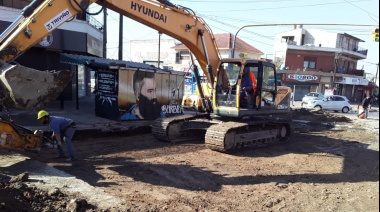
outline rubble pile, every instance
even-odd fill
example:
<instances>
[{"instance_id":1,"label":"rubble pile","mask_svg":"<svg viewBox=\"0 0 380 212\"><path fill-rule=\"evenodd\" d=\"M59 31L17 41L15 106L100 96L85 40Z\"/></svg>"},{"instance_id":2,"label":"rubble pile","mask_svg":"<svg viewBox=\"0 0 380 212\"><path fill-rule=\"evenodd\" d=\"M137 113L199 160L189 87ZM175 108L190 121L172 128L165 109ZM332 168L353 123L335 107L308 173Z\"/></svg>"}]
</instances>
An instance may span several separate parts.
<instances>
[{"instance_id":1,"label":"rubble pile","mask_svg":"<svg viewBox=\"0 0 380 212\"><path fill-rule=\"evenodd\" d=\"M297 110L292 110L292 119L295 120L302 120L314 122L351 122L352 120L342 115L340 115L332 114L326 111L320 110L313 110L299 109L295 109Z\"/></svg>"},{"instance_id":2,"label":"rubble pile","mask_svg":"<svg viewBox=\"0 0 380 212\"><path fill-rule=\"evenodd\" d=\"M37 188L33 186L29 187L26 182L27 182L29 178L29 174L26 172L19 175L11 177L0 173L0 211L7 211L11 212L16 211L52 211L59 212L70 211L77 212L92 211L95 207L87 203L87 201L83 199L80 199L66 195L56 188L46 191Z\"/></svg>"}]
</instances>

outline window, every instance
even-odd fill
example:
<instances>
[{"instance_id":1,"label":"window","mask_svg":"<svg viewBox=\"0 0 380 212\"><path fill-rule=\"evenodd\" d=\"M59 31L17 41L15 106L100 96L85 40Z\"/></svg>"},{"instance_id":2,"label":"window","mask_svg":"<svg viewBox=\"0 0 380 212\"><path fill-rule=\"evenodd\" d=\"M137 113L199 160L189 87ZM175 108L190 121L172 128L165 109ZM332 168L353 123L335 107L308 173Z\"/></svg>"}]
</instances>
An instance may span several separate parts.
<instances>
[{"instance_id":1,"label":"window","mask_svg":"<svg viewBox=\"0 0 380 212\"><path fill-rule=\"evenodd\" d=\"M304 68L311 69L316 69L316 64L317 58L311 57L305 57L304 60Z\"/></svg>"},{"instance_id":2,"label":"window","mask_svg":"<svg viewBox=\"0 0 380 212\"><path fill-rule=\"evenodd\" d=\"M351 39L347 38L346 42L347 44L347 50L351 50Z\"/></svg>"},{"instance_id":3,"label":"window","mask_svg":"<svg viewBox=\"0 0 380 212\"><path fill-rule=\"evenodd\" d=\"M235 86L240 75L241 64L239 63L223 63L219 68L218 72L217 81L217 105L220 106L235 107L236 105L237 98L236 91L236 86Z\"/></svg>"},{"instance_id":4,"label":"window","mask_svg":"<svg viewBox=\"0 0 380 212\"><path fill-rule=\"evenodd\" d=\"M334 101L345 101L345 99L341 97L335 96L334 99Z\"/></svg>"},{"instance_id":5,"label":"window","mask_svg":"<svg viewBox=\"0 0 380 212\"><path fill-rule=\"evenodd\" d=\"M315 69L316 67L316 62L312 61L304 61L304 68Z\"/></svg>"},{"instance_id":6,"label":"window","mask_svg":"<svg viewBox=\"0 0 380 212\"><path fill-rule=\"evenodd\" d=\"M176 62L177 64L181 64L183 60L189 60L191 59L190 52L191 51L178 51L176 54Z\"/></svg>"},{"instance_id":7,"label":"window","mask_svg":"<svg viewBox=\"0 0 380 212\"><path fill-rule=\"evenodd\" d=\"M275 69L272 67L268 66L264 66L263 69L262 88L262 97L266 102L270 102L274 103L275 101L275 96L274 94L276 90L276 83L274 83L276 79L275 73Z\"/></svg>"},{"instance_id":8,"label":"window","mask_svg":"<svg viewBox=\"0 0 380 212\"><path fill-rule=\"evenodd\" d=\"M342 48L343 46L344 37L342 36L340 36L339 39L338 48Z\"/></svg>"},{"instance_id":9,"label":"window","mask_svg":"<svg viewBox=\"0 0 380 212\"><path fill-rule=\"evenodd\" d=\"M295 37L293 36L285 36L281 38L281 43L286 43L290 44L294 42Z\"/></svg>"}]
</instances>

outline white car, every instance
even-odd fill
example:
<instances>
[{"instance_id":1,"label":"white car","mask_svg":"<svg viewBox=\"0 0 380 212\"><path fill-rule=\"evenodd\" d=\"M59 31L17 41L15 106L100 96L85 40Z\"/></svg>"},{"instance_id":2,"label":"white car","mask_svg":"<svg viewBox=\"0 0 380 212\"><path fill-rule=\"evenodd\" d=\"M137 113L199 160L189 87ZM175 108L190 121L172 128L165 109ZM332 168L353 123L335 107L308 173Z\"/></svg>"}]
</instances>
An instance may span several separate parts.
<instances>
[{"instance_id":1,"label":"white car","mask_svg":"<svg viewBox=\"0 0 380 212\"><path fill-rule=\"evenodd\" d=\"M315 92L311 92L309 93L303 97L301 105L302 104L310 100L314 100L319 98L323 98L325 96L321 93Z\"/></svg>"},{"instance_id":2,"label":"white car","mask_svg":"<svg viewBox=\"0 0 380 212\"><path fill-rule=\"evenodd\" d=\"M328 110L336 112L340 111L344 113L347 113L351 110L351 106L348 99L344 96L334 95L331 96L321 97L317 99L311 100L309 100L303 103L302 108L309 109Z\"/></svg>"}]
</instances>

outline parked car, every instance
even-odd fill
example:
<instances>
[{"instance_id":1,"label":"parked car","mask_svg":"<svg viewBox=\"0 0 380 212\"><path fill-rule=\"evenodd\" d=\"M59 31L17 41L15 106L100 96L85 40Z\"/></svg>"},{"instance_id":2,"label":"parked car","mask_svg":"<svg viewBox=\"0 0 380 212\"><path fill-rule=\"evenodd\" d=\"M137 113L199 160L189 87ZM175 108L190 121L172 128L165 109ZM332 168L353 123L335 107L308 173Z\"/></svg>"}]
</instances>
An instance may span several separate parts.
<instances>
[{"instance_id":1,"label":"parked car","mask_svg":"<svg viewBox=\"0 0 380 212\"><path fill-rule=\"evenodd\" d=\"M340 111L344 113L348 113L351 109L351 106L349 100L344 96L334 95L330 95L332 96L320 97L319 98L312 100L307 100L307 101L303 103L302 108L310 109L327 110L338 112Z\"/></svg>"},{"instance_id":2,"label":"parked car","mask_svg":"<svg viewBox=\"0 0 380 212\"><path fill-rule=\"evenodd\" d=\"M303 97L301 104L301 105L305 102L309 101L310 100L314 100L319 98L323 98L325 96L321 93L315 92L311 92L309 93Z\"/></svg>"}]
</instances>

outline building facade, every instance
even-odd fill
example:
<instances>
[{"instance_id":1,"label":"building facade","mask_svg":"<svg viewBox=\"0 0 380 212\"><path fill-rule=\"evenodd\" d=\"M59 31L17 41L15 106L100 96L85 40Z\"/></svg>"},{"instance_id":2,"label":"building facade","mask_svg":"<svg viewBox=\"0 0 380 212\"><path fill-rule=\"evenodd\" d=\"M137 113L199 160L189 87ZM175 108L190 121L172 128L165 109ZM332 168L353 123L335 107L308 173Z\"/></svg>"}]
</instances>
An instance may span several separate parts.
<instances>
[{"instance_id":1,"label":"building facade","mask_svg":"<svg viewBox=\"0 0 380 212\"><path fill-rule=\"evenodd\" d=\"M83 66L79 66L61 63L60 60L60 53L79 54L85 55L102 56L103 34L101 30L103 26L91 17L84 14L78 14L73 20L65 23L28 50L14 61L22 65L39 70L53 70L68 69L74 71L76 74L71 83L65 89L59 100L72 100L78 97L87 96L91 94L90 83L91 85L91 70ZM0 3L0 32L4 31L11 23L19 17L23 8L32 2L32 0L2 0Z\"/></svg>"},{"instance_id":2,"label":"building facade","mask_svg":"<svg viewBox=\"0 0 380 212\"><path fill-rule=\"evenodd\" d=\"M365 94L369 95L371 91L367 89L370 87L369 81L365 77L365 71L356 69L359 60L367 59L368 50L359 47L359 43L364 41L351 35L344 33L334 33L328 32L318 29L305 29L300 26L295 26L293 30L276 35L274 49L274 61L278 67L285 85L293 88L295 101L301 100L304 95L310 92L320 92L326 94L333 94L344 95L351 101L361 101Z\"/></svg>"},{"instance_id":3,"label":"building facade","mask_svg":"<svg viewBox=\"0 0 380 212\"><path fill-rule=\"evenodd\" d=\"M184 71L188 70L192 63L190 51L186 46L174 39L165 39L161 40L157 39L158 40L139 40L131 41L131 57L132 61L151 64L157 66L160 59L161 68L166 68L180 71ZM221 34L214 34L219 52L222 58L232 58L234 35L227 33ZM236 38L235 58L242 57L256 59L260 59L264 54L264 53L240 39Z\"/></svg>"}]
</instances>

